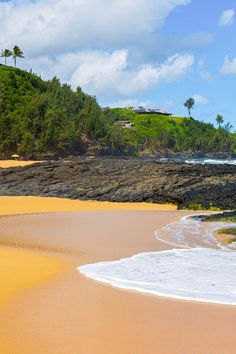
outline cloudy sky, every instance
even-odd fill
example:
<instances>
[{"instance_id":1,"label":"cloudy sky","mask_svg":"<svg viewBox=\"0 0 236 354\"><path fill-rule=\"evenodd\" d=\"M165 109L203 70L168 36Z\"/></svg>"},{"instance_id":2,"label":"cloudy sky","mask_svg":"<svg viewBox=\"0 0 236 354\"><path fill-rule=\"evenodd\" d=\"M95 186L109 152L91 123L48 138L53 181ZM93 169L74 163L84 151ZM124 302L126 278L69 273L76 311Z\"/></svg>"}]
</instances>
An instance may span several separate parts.
<instances>
[{"instance_id":1,"label":"cloudy sky","mask_svg":"<svg viewBox=\"0 0 236 354\"><path fill-rule=\"evenodd\" d=\"M103 0L0 0L0 49L11 48L17 43L24 51L26 59L19 61L20 68L31 69L46 78L50 78L55 75L75 88L80 85L86 92L96 96L102 106L142 106L163 108L177 115L187 115L183 105L184 101L191 96L195 99L196 105L193 116L201 120L214 122L216 114L220 114L236 128L236 102L235 95L236 73L236 48L235 44L236 28L236 0Z\"/></svg>"}]
</instances>

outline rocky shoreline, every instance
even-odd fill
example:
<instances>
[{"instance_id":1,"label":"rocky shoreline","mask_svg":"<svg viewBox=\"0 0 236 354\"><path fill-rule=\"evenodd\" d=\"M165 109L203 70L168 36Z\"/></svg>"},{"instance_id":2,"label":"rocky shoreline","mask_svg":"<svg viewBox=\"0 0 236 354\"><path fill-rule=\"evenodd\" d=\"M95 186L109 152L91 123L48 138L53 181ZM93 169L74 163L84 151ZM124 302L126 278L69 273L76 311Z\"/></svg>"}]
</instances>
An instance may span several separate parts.
<instances>
[{"instance_id":1,"label":"rocky shoreline","mask_svg":"<svg viewBox=\"0 0 236 354\"><path fill-rule=\"evenodd\" d=\"M193 216L193 218L203 221L208 222L214 221L218 221L227 220L227 221L231 219L236 219L236 210L231 210L233 211L225 211L225 212L208 215L201 215Z\"/></svg>"},{"instance_id":2,"label":"rocky shoreline","mask_svg":"<svg viewBox=\"0 0 236 354\"><path fill-rule=\"evenodd\" d=\"M39 163L30 166L4 169L0 169L0 196L22 195L50 196L86 200L125 202L175 203L179 208L200 207L207 208L214 207L225 209L236 209L236 166L230 165L202 165L179 163L165 163L152 160L143 160L132 158L99 158L78 157L74 158L56 161Z\"/></svg>"}]
</instances>

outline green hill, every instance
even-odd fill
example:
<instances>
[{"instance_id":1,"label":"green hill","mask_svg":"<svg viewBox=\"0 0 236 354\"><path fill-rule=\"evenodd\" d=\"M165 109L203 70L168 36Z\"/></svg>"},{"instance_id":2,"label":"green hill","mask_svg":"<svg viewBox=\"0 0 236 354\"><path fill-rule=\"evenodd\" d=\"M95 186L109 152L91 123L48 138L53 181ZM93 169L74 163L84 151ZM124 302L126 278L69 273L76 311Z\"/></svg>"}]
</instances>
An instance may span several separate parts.
<instances>
[{"instance_id":1,"label":"green hill","mask_svg":"<svg viewBox=\"0 0 236 354\"><path fill-rule=\"evenodd\" d=\"M206 124L188 118L166 117L158 115L139 115L128 109L101 109L94 98L86 94L79 88L75 92L67 84L61 84L57 77L46 82L34 74L11 67L5 66L0 66L0 157L8 157L16 153L25 158L33 157L40 158L50 155L64 156L88 153L134 155L142 155L166 151L183 152L189 151L214 152L232 151L233 147L233 136L224 128L216 129L210 124ZM118 122L122 120L128 120L134 125L131 129L127 129ZM236 139L234 135L234 145L236 145Z\"/></svg>"},{"instance_id":2,"label":"green hill","mask_svg":"<svg viewBox=\"0 0 236 354\"><path fill-rule=\"evenodd\" d=\"M229 153L233 152L236 147L236 134L231 134L227 126L217 129L211 124L195 120L193 118L171 117L155 114L138 114L126 108L115 108L109 110L110 119L119 124L119 121L130 121L134 126L130 129L125 129L125 134L132 143L141 154L146 154L155 153L159 151L167 151L193 153L199 152L204 153L213 153L224 152Z\"/></svg>"},{"instance_id":3,"label":"green hill","mask_svg":"<svg viewBox=\"0 0 236 354\"><path fill-rule=\"evenodd\" d=\"M94 97L87 95L79 88L74 92L67 84L62 85L58 79L54 78L49 81L44 81L36 75L12 67L0 66L0 156L5 157L16 153L26 158L30 156L40 157L49 154L59 155L78 154L89 152L109 151L111 153L133 153L128 141L124 141L122 128L116 126L106 117L97 103Z\"/></svg>"}]
</instances>

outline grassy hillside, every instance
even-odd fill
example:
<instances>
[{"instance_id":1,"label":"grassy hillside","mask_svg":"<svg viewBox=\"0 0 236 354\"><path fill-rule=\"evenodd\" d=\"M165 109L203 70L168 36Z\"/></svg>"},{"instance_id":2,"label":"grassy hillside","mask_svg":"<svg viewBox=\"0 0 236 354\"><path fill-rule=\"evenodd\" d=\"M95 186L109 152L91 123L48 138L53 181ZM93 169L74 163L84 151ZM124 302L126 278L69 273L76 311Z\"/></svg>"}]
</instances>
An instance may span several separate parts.
<instances>
[{"instance_id":1,"label":"grassy hillside","mask_svg":"<svg viewBox=\"0 0 236 354\"><path fill-rule=\"evenodd\" d=\"M175 117L168 117L156 114L151 115L145 114L139 115L128 109L117 108L113 109L110 109L107 113L112 121L117 123L121 120L127 120L135 124L132 129L124 129L124 133L132 143L139 151L139 152L144 154L155 153L159 151L188 152L217 153L218 152L232 152L236 146L235 134L231 134L226 128L222 127L217 129L211 124L204 123L191 118Z\"/></svg>"},{"instance_id":2,"label":"grassy hillside","mask_svg":"<svg viewBox=\"0 0 236 354\"><path fill-rule=\"evenodd\" d=\"M122 108L101 110L94 97L87 95L79 87L75 92L66 84L62 85L56 77L46 82L36 75L12 67L0 66L0 157L8 157L16 153L25 158L35 157L40 158L50 155L56 155L60 156L90 153L133 155L145 155L168 151L179 152L230 152L236 147L236 136L228 132L225 128L215 129L211 124L207 124L187 118L165 117L158 115L138 115L131 110ZM128 120L134 124L133 129L127 129L117 122L121 120Z\"/></svg>"}]
</instances>

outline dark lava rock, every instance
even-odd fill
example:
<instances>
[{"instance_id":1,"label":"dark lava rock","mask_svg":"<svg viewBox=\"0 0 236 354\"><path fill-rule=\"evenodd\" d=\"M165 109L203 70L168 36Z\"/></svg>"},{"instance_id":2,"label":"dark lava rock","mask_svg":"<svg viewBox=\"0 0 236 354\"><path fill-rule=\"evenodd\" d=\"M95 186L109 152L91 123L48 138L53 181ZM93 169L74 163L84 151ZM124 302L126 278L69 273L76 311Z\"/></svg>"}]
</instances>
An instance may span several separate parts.
<instances>
[{"instance_id":1,"label":"dark lava rock","mask_svg":"<svg viewBox=\"0 0 236 354\"><path fill-rule=\"evenodd\" d=\"M213 214L209 215L197 215L192 217L193 219L197 219L203 221L217 221L223 219L229 219L236 218L236 210L232 210L234 211L227 211L220 213Z\"/></svg>"},{"instance_id":2,"label":"dark lava rock","mask_svg":"<svg viewBox=\"0 0 236 354\"><path fill-rule=\"evenodd\" d=\"M213 206L223 209L236 209L236 166L230 165L204 165L177 163L167 163L136 159L114 158L97 158L77 157L71 159L40 163L30 166L6 169L0 169L0 195L23 195L48 196L87 200L90 199L104 201L129 202L176 203L179 208L190 207L196 204L206 208Z\"/></svg>"}]
</instances>

